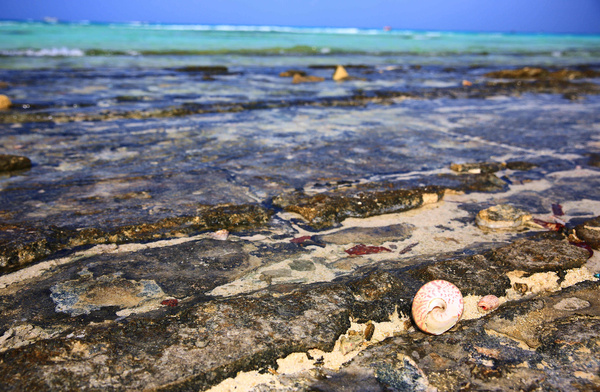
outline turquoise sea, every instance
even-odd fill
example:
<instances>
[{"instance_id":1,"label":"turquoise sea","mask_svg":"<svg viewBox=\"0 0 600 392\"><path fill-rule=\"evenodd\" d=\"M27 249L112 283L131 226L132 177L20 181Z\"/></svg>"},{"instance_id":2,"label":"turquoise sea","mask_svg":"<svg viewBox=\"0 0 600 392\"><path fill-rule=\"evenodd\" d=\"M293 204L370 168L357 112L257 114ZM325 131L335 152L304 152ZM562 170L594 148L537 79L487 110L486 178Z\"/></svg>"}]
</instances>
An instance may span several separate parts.
<instances>
[{"instance_id":1,"label":"turquoise sea","mask_svg":"<svg viewBox=\"0 0 600 392\"><path fill-rule=\"evenodd\" d=\"M5 68L106 66L165 66L192 62L205 64L276 65L323 62L334 62L341 58L344 63L356 61L373 64L402 62L424 64L449 63L469 61L480 64L515 64L527 57L540 64L565 64L584 61L595 62L600 59L600 35L574 35L417 31L398 29L314 28L275 26L189 25L137 23L52 23L28 21L0 21L0 67Z\"/></svg>"}]
</instances>

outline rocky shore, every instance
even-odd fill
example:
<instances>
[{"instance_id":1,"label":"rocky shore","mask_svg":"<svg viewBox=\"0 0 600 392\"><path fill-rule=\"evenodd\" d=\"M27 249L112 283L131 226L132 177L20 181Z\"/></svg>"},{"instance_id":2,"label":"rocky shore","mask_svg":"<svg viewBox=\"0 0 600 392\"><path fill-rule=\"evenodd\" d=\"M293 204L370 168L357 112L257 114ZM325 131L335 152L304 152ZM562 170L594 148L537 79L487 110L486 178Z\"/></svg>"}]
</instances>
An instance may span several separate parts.
<instances>
[{"instance_id":1,"label":"rocky shore","mask_svg":"<svg viewBox=\"0 0 600 392\"><path fill-rule=\"evenodd\" d=\"M566 71L532 68L489 74L461 86L414 89L410 91L372 90L333 98L188 105L157 109L28 112L18 108L1 112L0 200L0 391L108 390L321 391L597 390L600 380L600 180L597 156L600 152L597 71L583 69ZM466 306L455 327L438 336L422 333L411 316L411 302L421 285L441 278L459 287ZM215 78L237 76L224 67L186 67L172 72ZM332 69L273 70L288 84L291 77ZM498 296L500 307L484 311L476 305L485 295ZM372 67L346 67L349 74L374 79ZM365 83L360 78L335 83Z\"/></svg>"}]
</instances>

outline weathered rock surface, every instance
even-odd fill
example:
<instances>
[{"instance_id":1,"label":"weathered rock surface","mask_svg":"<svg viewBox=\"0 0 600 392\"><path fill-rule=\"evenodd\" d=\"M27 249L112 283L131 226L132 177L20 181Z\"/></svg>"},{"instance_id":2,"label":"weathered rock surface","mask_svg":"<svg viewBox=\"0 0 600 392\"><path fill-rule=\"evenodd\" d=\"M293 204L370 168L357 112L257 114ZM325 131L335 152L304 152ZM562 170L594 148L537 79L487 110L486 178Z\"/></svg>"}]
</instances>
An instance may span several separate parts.
<instances>
[{"instance_id":1,"label":"weathered rock surface","mask_svg":"<svg viewBox=\"0 0 600 392\"><path fill-rule=\"evenodd\" d=\"M272 263L309 250L289 243L261 249L246 241L235 242L206 239L170 246L114 254L113 250L72 261L30 281L7 287L0 298L3 316L0 332L0 383L9 390L106 389L197 390L207 388L242 371L276 369L276 360L292 353L318 349L331 352L338 338L350 328L350 320L386 322L392 313L408 314L412 297L421 284L430 279L452 279L465 295L504 294L510 286L503 274L516 268L530 274L539 271L562 271L583 265L588 253L559 238L540 238L516 242L484 254L432 263L425 259L407 268L405 262L391 261L376 267L364 267L331 283L274 285L252 293L224 298L206 296L205 292L264 262ZM600 326L599 282L585 282L553 295L543 294L504 305L480 320L462 321L448 333L434 338L412 330L408 321L393 337L370 347L339 371L323 369L327 381L311 373L286 376L280 380L292 390L302 390L311 384L334 391L341 383L356 380L358 390L382 390L402 387L452 390L468 384L478 391L496 385L521 385L520 377L499 379L500 375L523 374L541 382L545 376L566 386L577 380L581 386L594 385L599 361L593 360L599 346L592 340ZM349 341L341 348L347 353L359 347ZM559 366L566 367L557 374L548 374ZM163 302L174 297L179 303ZM581 360L569 360L569 354Z\"/></svg>"},{"instance_id":2,"label":"weathered rock surface","mask_svg":"<svg viewBox=\"0 0 600 392\"><path fill-rule=\"evenodd\" d=\"M0 154L0 172L14 171L18 170L22 170L31 168L32 164L30 159L26 157L16 155Z\"/></svg>"},{"instance_id":3,"label":"weathered rock surface","mask_svg":"<svg viewBox=\"0 0 600 392\"><path fill-rule=\"evenodd\" d=\"M295 84L306 83L317 82L321 82L325 80L323 77L321 77L310 75L304 76L300 74L296 73L293 76L292 83Z\"/></svg>"},{"instance_id":4,"label":"weathered rock surface","mask_svg":"<svg viewBox=\"0 0 600 392\"><path fill-rule=\"evenodd\" d=\"M567 69L563 69L552 71L543 68L525 67L520 69L495 71L485 74L485 76L493 78L524 79L563 79L568 80L575 79L600 77L600 72L590 69L579 70Z\"/></svg>"},{"instance_id":5,"label":"weathered rock surface","mask_svg":"<svg viewBox=\"0 0 600 392\"><path fill-rule=\"evenodd\" d=\"M525 224L533 218L528 212L510 205L503 204L501 205L496 205L480 211L477 215L476 222L479 227L483 229L500 230L517 229Z\"/></svg>"},{"instance_id":6,"label":"weathered rock surface","mask_svg":"<svg viewBox=\"0 0 600 392\"><path fill-rule=\"evenodd\" d=\"M591 219L580 225L576 226L575 231L578 238L584 241L595 250L600 250L600 216L595 218Z\"/></svg>"},{"instance_id":7,"label":"weathered rock surface","mask_svg":"<svg viewBox=\"0 0 600 392\"><path fill-rule=\"evenodd\" d=\"M398 190L367 192L357 192L349 193L345 192L328 194L324 193L309 196L300 192L276 197L272 202L277 206L287 211L298 213L306 219L313 228L320 229L331 227L349 217L364 217L381 214L405 211L439 201L443 196L443 189L426 187L412 190Z\"/></svg>"},{"instance_id":8,"label":"weathered rock surface","mask_svg":"<svg viewBox=\"0 0 600 392\"><path fill-rule=\"evenodd\" d=\"M186 216L164 219L153 222L145 222L135 225L123 226L108 230L93 228L74 229L51 226L49 228L27 227L12 225L4 226L0 233L0 273L12 271L39 260L53 253L66 249L89 245L126 243L135 241L148 240L198 234L203 231L226 229L233 231L263 226L270 218L273 212L256 205L226 206L204 206L200 208L200 214L193 216Z\"/></svg>"},{"instance_id":9,"label":"weathered rock surface","mask_svg":"<svg viewBox=\"0 0 600 392\"><path fill-rule=\"evenodd\" d=\"M302 77L306 76L308 74L304 71L300 70L291 69L280 73L279 76L282 77L293 77L297 74L301 76Z\"/></svg>"}]
</instances>

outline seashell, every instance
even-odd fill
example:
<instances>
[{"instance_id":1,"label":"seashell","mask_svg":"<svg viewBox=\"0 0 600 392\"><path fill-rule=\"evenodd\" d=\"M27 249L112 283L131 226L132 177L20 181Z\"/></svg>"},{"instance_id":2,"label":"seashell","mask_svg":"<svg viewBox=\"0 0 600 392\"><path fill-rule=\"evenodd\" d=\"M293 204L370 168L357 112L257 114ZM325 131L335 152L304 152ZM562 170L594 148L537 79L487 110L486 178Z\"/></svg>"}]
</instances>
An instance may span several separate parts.
<instances>
[{"instance_id":1,"label":"seashell","mask_svg":"<svg viewBox=\"0 0 600 392\"><path fill-rule=\"evenodd\" d=\"M213 239L223 241L227 240L227 239L229 235L229 231L225 229L222 229L215 232L209 233L208 236Z\"/></svg>"},{"instance_id":2,"label":"seashell","mask_svg":"<svg viewBox=\"0 0 600 392\"><path fill-rule=\"evenodd\" d=\"M442 280L434 280L422 286L418 291L413 300L412 307L412 316L418 328L425 332L436 335L440 335L454 326L458 321L462 315L464 306L462 294L458 288L452 283Z\"/></svg>"},{"instance_id":3,"label":"seashell","mask_svg":"<svg viewBox=\"0 0 600 392\"><path fill-rule=\"evenodd\" d=\"M495 309L499 306L500 302L499 303L499 298L493 295L487 295L483 297L482 297L478 303L477 307L484 311L490 311Z\"/></svg>"}]
</instances>

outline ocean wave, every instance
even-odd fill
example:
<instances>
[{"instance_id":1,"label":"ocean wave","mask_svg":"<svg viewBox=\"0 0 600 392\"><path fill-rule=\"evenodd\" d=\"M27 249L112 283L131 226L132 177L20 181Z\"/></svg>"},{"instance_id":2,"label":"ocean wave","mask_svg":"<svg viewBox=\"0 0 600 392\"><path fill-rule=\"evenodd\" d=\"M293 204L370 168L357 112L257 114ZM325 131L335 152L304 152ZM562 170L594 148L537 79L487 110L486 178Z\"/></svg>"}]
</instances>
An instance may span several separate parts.
<instances>
[{"instance_id":1,"label":"ocean wave","mask_svg":"<svg viewBox=\"0 0 600 392\"><path fill-rule=\"evenodd\" d=\"M366 29L347 27L302 27L259 25L202 25L172 24L155 24L151 23L133 22L135 23L119 24L113 23L108 26L114 28L146 29L151 30L180 31L207 31L230 32L252 32L275 33L312 34L328 34L351 35L357 35L364 34L368 35L379 34L388 34L391 32L375 29Z\"/></svg>"},{"instance_id":2,"label":"ocean wave","mask_svg":"<svg viewBox=\"0 0 600 392\"><path fill-rule=\"evenodd\" d=\"M60 48L53 48L31 49L9 50L4 50L0 51L0 55L5 56L14 56L37 57L81 57L86 55L86 52L83 50L75 48L69 48L64 47Z\"/></svg>"}]
</instances>

